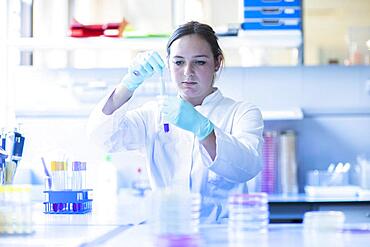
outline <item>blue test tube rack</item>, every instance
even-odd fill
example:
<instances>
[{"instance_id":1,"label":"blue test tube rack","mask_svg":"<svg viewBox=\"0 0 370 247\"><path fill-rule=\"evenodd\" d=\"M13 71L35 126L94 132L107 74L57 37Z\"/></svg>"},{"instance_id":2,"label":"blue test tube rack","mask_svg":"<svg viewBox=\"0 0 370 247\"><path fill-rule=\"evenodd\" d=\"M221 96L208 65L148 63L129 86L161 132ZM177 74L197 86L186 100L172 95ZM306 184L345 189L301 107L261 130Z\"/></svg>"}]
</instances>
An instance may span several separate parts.
<instances>
[{"instance_id":1,"label":"blue test tube rack","mask_svg":"<svg viewBox=\"0 0 370 247\"><path fill-rule=\"evenodd\" d=\"M85 189L83 190L72 190L52 191L54 190L44 191L46 194L46 200L44 203L45 209L44 213L49 214L84 214L92 211L92 199L89 198L89 194L91 194L92 189Z\"/></svg>"}]
</instances>

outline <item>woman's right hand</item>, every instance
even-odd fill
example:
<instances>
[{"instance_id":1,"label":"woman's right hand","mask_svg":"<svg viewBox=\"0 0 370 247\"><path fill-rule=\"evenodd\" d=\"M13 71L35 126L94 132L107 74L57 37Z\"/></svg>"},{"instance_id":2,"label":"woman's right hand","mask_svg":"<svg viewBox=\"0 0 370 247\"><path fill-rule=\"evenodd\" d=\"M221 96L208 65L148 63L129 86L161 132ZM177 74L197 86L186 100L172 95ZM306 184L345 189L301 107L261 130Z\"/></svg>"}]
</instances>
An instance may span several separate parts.
<instances>
[{"instance_id":1,"label":"woman's right hand","mask_svg":"<svg viewBox=\"0 0 370 247\"><path fill-rule=\"evenodd\" d=\"M128 69L128 73L124 77L121 82L129 89L127 90L133 91L140 86L142 82L146 79L150 77L156 72L161 72L165 66L163 61L158 52L154 51L148 51L137 54L133 62Z\"/></svg>"}]
</instances>

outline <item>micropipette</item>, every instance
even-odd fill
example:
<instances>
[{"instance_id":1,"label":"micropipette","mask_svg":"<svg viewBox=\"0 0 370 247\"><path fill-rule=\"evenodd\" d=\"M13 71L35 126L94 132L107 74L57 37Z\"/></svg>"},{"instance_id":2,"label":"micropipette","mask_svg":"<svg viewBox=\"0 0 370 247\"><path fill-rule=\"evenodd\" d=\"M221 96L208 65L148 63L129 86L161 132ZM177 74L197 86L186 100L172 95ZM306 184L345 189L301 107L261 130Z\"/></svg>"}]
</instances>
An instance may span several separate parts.
<instances>
[{"instance_id":1,"label":"micropipette","mask_svg":"<svg viewBox=\"0 0 370 247\"><path fill-rule=\"evenodd\" d=\"M165 81L163 75L163 73L164 67L160 74L161 88L160 94L162 97L165 96ZM169 124L167 123L163 123L164 132L169 132Z\"/></svg>"}]
</instances>

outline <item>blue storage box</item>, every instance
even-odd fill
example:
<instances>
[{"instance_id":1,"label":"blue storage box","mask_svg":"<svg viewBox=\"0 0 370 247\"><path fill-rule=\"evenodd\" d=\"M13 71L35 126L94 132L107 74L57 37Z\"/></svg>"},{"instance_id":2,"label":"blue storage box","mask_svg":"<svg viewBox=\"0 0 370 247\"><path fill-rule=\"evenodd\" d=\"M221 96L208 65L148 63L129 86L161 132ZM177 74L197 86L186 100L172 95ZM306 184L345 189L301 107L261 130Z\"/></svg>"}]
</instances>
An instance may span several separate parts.
<instances>
[{"instance_id":1,"label":"blue storage box","mask_svg":"<svg viewBox=\"0 0 370 247\"><path fill-rule=\"evenodd\" d=\"M244 0L244 5L245 7L252 6L301 6L302 0Z\"/></svg>"},{"instance_id":2,"label":"blue storage box","mask_svg":"<svg viewBox=\"0 0 370 247\"><path fill-rule=\"evenodd\" d=\"M301 30L302 22L301 24L301 19L274 19L271 18L267 19L249 19L245 21L245 22L241 24L241 29L246 30Z\"/></svg>"},{"instance_id":3,"label":"blue storage box","mask_svg":"<svg viewBox=\"0 0 370 247\"><path fill-rule=\"evenodd\" d=\"M301 18L301 8L296 6L294 7L285 7L273 6L271 7L245 7L244 12L244 18Z\"/></svg>"}]
</instances>

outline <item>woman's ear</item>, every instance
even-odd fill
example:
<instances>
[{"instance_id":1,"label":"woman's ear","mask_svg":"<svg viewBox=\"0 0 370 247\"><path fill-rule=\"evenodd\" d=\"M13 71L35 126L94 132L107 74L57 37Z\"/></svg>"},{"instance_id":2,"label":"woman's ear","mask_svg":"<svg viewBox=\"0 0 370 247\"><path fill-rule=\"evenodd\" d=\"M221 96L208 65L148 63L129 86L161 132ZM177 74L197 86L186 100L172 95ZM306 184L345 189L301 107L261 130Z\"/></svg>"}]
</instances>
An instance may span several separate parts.
<instances>
[{"instance_id":1,"label":"woman's ear","mask_svg":"<svg viewBox=\"0 0 370 247\"><path fill-rule=\"evenodd\" d=\"M220 54L217 59L215 61L215 72L217 72L220 68L222 61L222 57Z\"/></svg>"}]
</instances>

